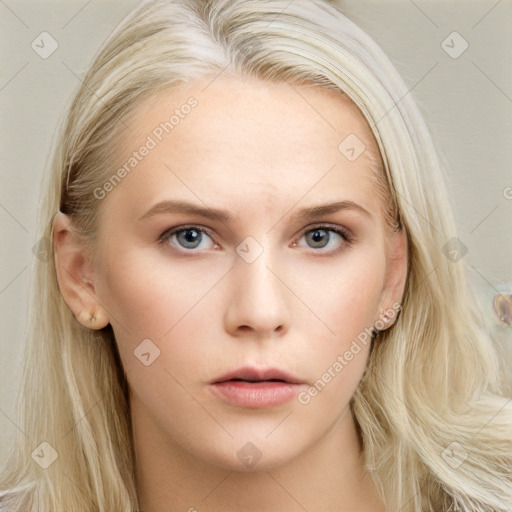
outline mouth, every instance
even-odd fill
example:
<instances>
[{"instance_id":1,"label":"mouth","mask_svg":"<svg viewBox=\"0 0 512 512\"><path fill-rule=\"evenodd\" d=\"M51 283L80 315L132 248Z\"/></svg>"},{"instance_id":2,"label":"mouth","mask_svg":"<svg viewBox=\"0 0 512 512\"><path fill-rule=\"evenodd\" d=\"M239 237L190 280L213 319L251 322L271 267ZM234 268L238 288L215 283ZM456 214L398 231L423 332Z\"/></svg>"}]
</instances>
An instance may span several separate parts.
<instances>
[{"instance_id":1,"label":"mouth","mask_svg":"<svg viewBox=\"0 0 512 512\"><path fill-rule=\"evenodd\" d=\"M282 370L274 368L266 368L258 369L254 367L242 367L229 372L212 382L217 383L229 381L237 381L253 383L270 382L282 382L292 384L301 384L302 382L294 376Z\"/></svg>"},{"instance_id":2,"label":"mouth","mask_svg":"<svg viewBox=\"0 0 512 512\"><path fill-rule=\"evenodd\" d=\"M305 383L289 373L279 369L273 368L258 369L253 367L243 367L227 373L210 383L211 388L218 397L233 406L249 408L269 408L283 405L293 399Z\"/></svg>"}]
</instances>

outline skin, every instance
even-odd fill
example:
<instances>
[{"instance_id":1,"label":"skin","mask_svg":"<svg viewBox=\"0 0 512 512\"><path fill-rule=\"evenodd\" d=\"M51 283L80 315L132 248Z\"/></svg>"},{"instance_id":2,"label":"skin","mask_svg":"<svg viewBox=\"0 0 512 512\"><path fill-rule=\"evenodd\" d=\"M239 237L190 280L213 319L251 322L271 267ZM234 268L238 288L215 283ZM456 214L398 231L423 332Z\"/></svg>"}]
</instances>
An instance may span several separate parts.
<instances>
[{"instance_id":1,"label":"skin","mask_svg":"<svg viewBox=\"0 0 512 512\"><path fill-rule=\"evenodd\" d=\"M133 130L124 133L115 150L120 166L172 112L194 95L199 104L101 201L99 229L93 256L75 239L69 217L61 213L53 223L60 291L80 323L97 330L111 322L129 383L136 465L136 480L141 509L147 512L183 510L284 512L327 510L377 512L385 510L361 456L361 447L348 405L367 365L369 343L306 405L297 400L262 410L229 405L213 394L209 383L229 370L245 365L278 367L299 377L308 390L366 328L370 327L402 297L407 266L404 234L385 227L382 199L377 189L369 157L378 158L378 148L367 124L357 108L340 93L305 85L275 84L225 75L158 93L135 110L125 121ZM226 210L235 217L230 221L214 220L190 213L163 213L140 219L155 204L172 198ZM303 220L295 215L302 208L336 201L351 201L360 206ZM171 235L161 244L158 238L170 228L191 224L211 230L198 244ZM367 149L352 162L337 147L349 134L355 134ZM145 338L160 350L159 356L146 367L133 353ZM250 264L235 250L249 236L264 250ZM250 467L237 454L244 446L262 457ZM316 227L341 227L351 234L350 243L332 231L321 231L312 239Z\"/></svg>"}]
</instances>

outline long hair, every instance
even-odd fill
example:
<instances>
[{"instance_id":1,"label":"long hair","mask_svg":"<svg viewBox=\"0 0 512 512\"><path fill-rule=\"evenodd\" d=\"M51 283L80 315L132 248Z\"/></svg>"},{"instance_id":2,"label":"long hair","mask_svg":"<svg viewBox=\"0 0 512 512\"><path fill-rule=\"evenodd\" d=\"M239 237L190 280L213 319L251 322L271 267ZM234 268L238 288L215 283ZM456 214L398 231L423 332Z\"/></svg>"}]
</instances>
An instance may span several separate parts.
<instances>
[{"instance_id":1,"label":"long hair","mask_svg":"<svg viewBox=\"0 0 512 512\"><path fill-rule=\"evenodd\" d=\"M93 192L113 174L112 145L121 131L129 128L124 119L146 98L160 90L225 72L271 81L312 84L345 94L357 105L369 123L379 147L382 160L380 172L389 197L389 213L408 239L408 273L399 319L391 329L377 333L365 373L350 403L361 437L365 462L388 510L407 512L503 512L512 509L512 403L504 398L503 369L466 283L464 262L445 249L456 235L438 160L429 134L409 91L386 56L370 37L343 15L335 4L322 0L156 0L143 3L130 13L103 45L78 90L59 129L42 187L38 241L46 250L33 260L31 301L21 389L18 401L18 432L0 481L0 509L11 511L138 511L127 385L111 327L95 332L80 326L58 291L52 242L52 220L58 209L69 215L83 236L94 240L99 202ZM38 464L38 457L53 464Z\"/></svg>"}]
</instances>

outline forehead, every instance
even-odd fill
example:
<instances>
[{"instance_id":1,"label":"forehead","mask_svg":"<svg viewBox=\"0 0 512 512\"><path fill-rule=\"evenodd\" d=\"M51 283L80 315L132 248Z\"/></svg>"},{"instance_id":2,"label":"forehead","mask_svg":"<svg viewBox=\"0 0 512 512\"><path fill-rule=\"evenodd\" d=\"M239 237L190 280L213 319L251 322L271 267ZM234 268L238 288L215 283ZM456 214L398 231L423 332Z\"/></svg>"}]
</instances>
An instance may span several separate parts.
<instances>
[{"instance_id":1,"label":"forehead","mask_svg":"<svg viewBox=\"0 0 512 512\"><path fill-rule=\"evenodd\" d=\"M223 75L160 91L137 107L123 122L128 128L120 137L114 151L118 167L127 163L133 153L144 146L152 147L137 162L122 185L126 192L136 192L138 198L148 201L174 190L214 200L222 197L232 204L249 200L249 193L267 212L273 202L296 202L308 195L331 195L337 191L352 194L351 200L362 200L364 195L375 194L375 163L379 161L378 148L367 122L354 104L343 93L316 86L264 81Z\"/></svg>"}]
</instances>

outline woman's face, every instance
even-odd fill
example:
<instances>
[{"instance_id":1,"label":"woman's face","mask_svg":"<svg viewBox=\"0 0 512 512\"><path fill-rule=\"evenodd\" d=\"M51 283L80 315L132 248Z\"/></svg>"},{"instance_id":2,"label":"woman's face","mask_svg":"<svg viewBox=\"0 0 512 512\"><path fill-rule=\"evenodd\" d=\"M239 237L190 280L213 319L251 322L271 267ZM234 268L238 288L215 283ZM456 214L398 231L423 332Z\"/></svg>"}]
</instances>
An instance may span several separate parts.
<instances>
[{"instance_id":1,"label":"woman's face","mask_svg":"<svg viewBox=\"0 0 512 512\"><path fill-rule=\"evenodd\" d=\"M383 206L370 165L370 153L377 158L378 148L360 112L340 94L315 87L221 77L163 91L137 108L125 122L128 127L115 151L118 166L112 170L112 178L94 192L101 207L95 266L91 269L95 306L105 312L113 328L130 388L131 412L138 436L157 437L162 450L185 452L204 461L235 470L265 469L283 464L352 423L348 404L363 374L370 349L368 331L387 311L396 314L394 307L401 297L405 273L405 248L402 234L385 231Z\"/></svg>"}]
</instances>

